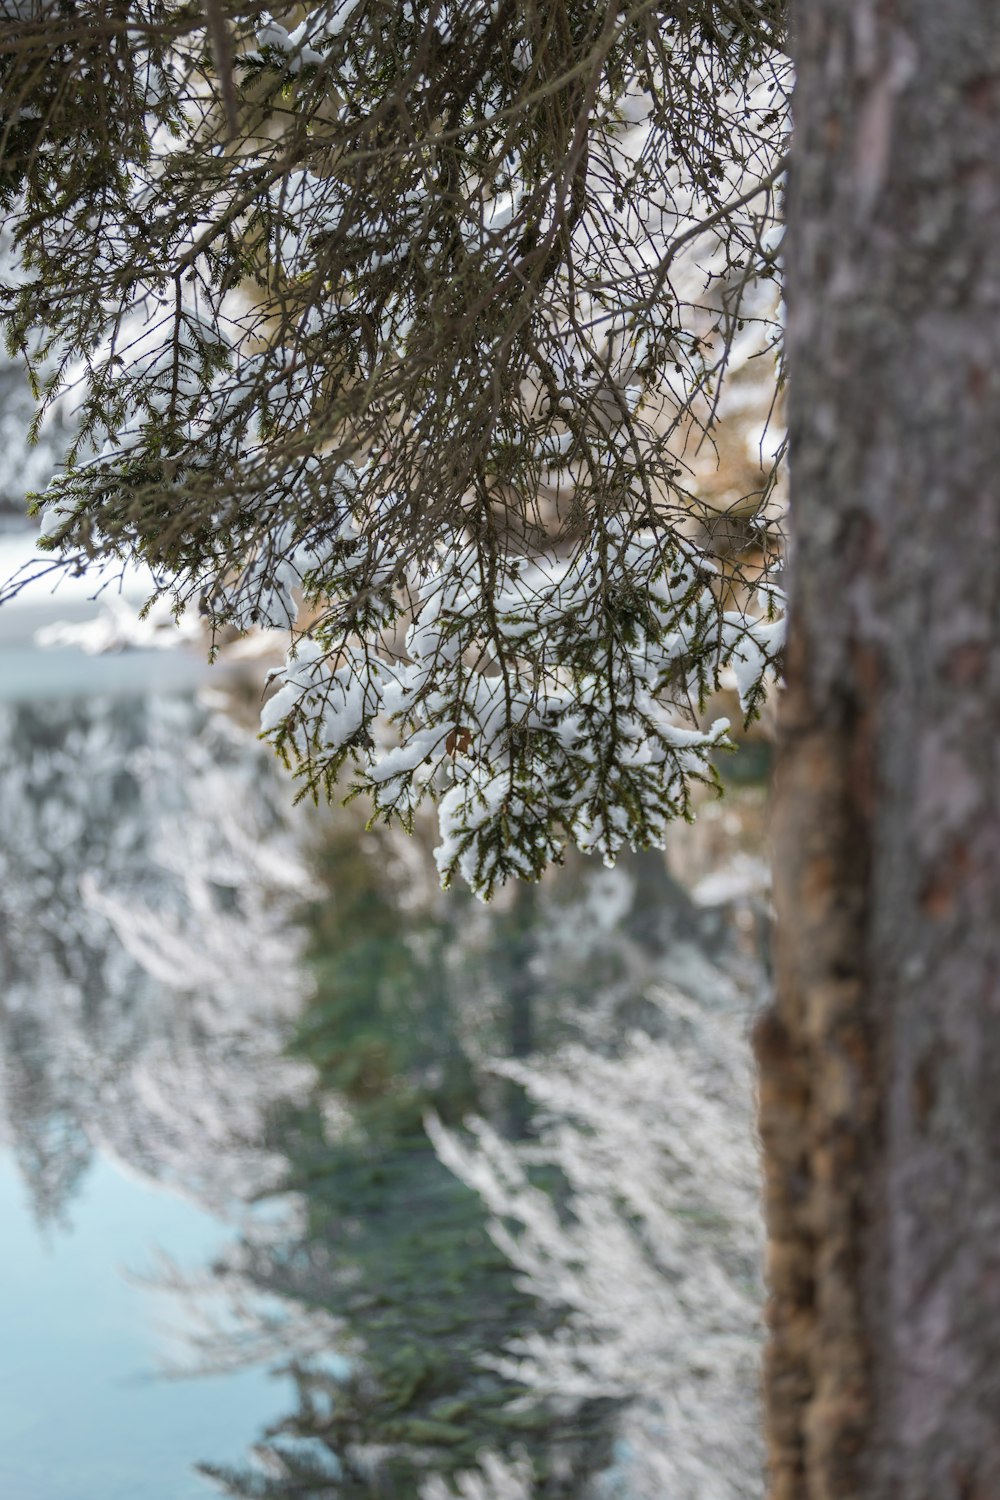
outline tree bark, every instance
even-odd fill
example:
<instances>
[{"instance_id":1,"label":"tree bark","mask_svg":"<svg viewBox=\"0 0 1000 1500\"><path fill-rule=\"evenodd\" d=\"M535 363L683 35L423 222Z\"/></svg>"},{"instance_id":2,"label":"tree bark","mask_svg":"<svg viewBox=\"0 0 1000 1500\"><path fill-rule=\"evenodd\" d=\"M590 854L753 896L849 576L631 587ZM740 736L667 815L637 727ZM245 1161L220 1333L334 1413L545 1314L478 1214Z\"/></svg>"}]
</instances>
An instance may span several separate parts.
<instances>
[{"instance_id":1,"label":"tree bark","mask_svg":"<svg viewBox=\"0 0 1000 1500\"><path fill-rule=\"evenodd\" d=\"M796 19L797 88L788 209L787 278L793 544L790 640L775 789L777 999L757 1032L770 1246L771 1336L765 1374L773 1500L997 1500L1000 1495L1000 176L1000 6L993 0L801 0Z\"/></svg>"}]
</instances>

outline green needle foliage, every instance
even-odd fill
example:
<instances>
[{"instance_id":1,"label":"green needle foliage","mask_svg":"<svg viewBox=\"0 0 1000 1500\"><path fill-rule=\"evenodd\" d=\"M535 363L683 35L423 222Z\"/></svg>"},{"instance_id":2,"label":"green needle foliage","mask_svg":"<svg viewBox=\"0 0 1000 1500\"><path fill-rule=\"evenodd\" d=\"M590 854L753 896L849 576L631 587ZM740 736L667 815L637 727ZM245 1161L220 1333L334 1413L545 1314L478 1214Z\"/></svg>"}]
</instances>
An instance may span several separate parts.
<instances>
[{"instance_id":1,"label":"green needle foliage","mask_svg":"<svg viewBox=\"0 0 1000 1500\"><path fill-rule=\"evenodd\" d=\"M751 714L780 641L771 588L751 606L734 552L712 556L690 462L699 441L710 443L728 366L776 346L774 276L788 83L781 0L563 0L326 0L272 17L258 5L140 0L19 0L0 23L0 193L8 210L18 266L2 302L8 345L28 362L43 411L57 398L76 403L79 435L45 497L44 542L70 569L142 559L178 607L198 606L212 629L278 624L294 633L288 665L262 725L314 795L348 773L382 816L408 821L425 794L440 795L442 878L460 871L483 895L512 873L532 879L571 842L611 859L622 844L659 844L669 819L688 814L691 778L707 777L726 726L698 727L694 716L727 662L735 666Z\"/></svg>"}]
</instances>

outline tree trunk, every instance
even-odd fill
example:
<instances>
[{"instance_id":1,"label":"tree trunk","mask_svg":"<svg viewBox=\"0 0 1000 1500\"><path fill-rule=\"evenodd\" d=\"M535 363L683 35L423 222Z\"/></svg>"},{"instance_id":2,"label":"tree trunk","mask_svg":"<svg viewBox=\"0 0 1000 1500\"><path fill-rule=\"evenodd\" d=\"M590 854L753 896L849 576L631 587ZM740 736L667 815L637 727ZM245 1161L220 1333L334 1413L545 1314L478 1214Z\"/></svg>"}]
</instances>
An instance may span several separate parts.
<instances>
[{"instance_id":1,"label":"tree trunk","mask_svg":"<svg viewBox=\"0 0 1000 1500\"><path fill-rule=\"evenodd\" d=\"M1000 190L1000 4L993 0L802 0L798 7L796 129L790 176L787 256L793 516L793 604L775 798L778 999L758 1032L770 1243L771 1339L766 1370L772 1500L997 1500L1000 1495Z\"/></svg>"}]
</instances>

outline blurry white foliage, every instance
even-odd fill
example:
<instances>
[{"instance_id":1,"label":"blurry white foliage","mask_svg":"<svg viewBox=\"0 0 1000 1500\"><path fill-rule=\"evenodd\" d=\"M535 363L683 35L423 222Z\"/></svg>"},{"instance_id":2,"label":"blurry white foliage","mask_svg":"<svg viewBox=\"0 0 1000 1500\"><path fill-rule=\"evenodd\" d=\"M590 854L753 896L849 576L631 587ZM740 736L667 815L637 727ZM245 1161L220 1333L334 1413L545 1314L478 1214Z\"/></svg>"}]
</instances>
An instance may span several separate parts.
<instances>
[{"instance_id":1,"label":"blurry white foliage","mask_svg":"<svg viewBox=\"0 0 1000 1500\"><path fill-rule=\"evenodd\" d=\"M532 1481L532 1466L525 1456L508 1461L493 1452L479 1455L479 1468L459 1474L455 1479L453 1489L440 1475L433 1476L420 1486L419 1500L457 1500L495 1500L531 1500L534 1493Z\"/></svg>"},{"instance_id":2,"label":"blurry white foliage","mask_svg":"<svg viewBox=\"0 0 1000 1500\"><path fill-rule=\"evenodd\" d=\"M536 1065L500 1063L497 1070L522 1084L536 1107L537 1140L511 1146L482 1121L471 1122L471 1140L429 1120L429 1131L443 1162L480 1195L491 1215L491 1233L530 1293L566 1314L556 1332L528 1334L489 1363L561 1409L602 1396L623 1402L614 1466L600 1480L594 1494L640 1500L754 1500L763 1493L757 1394L761 1304L760 1267L762 1236L750 1061L743 1017L708 1009L666 986L650 997L663 1011L665 1036L634 1034L617 1057L603 1057L575 1044ZM562 1206L530 1180L531 1167L556 1167L568 1195Z\"/></svg>"},{"instance_id":3,"label":"blurry white foliage","mask_svg":"<svg viewBox=\"0 0 1000 1500\"><path fill-rule=\"evenodd\" d=\"M306 1071L285 1054L289 1028L308 987L294 908L310 888L281 784L252 736L184 699L0 707L0 993L0 1066L5 1082L0 1138L10 1139L42 1218L60 1217L95 1147L148 1177L177 1184L220 1210L272 1184L281 1159L258 1149L263 1120L277 1101L298 1093Z\"/></svg>"},{"instance_id":4,"label":"blurry white foliage","mask_svg":"<svg viewBox=\"0 0 1000 1500\"><path fill-rule=\"evenodd\" d=\"M216 766L205 753L183 814L164 817L151 852L155 865L171 877L179 900L153 906L105 889L97 875L88 871L80 882L85 901L110 921L124 947L151 977L172 989L199 992L213 1003L261 1004L267 1013L295 1014L305 994L305 980L294 959L298 956L293 917L294 907L315 889L287 828L266 830L255 816L243 778L233 774L233 767ZM149 772L167 774L167 766L149 766Z\"/></svg>"}]
</instances>

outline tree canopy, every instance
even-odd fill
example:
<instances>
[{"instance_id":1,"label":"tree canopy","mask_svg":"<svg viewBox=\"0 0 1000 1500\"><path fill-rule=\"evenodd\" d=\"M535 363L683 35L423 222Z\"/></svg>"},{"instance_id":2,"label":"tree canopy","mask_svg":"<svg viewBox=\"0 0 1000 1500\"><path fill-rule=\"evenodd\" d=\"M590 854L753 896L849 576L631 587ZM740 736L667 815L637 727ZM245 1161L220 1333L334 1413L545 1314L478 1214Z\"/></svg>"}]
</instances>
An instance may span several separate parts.
<instances>
[{"instance_id":1,"label":"tree canopy","mask_svg":"<svg viewBox=\"0 0 1000 1500\"><path fill-rule=\"evenodd\" d=\"M781 0L680 0L542 5L526 0L335 0L270 16L259 4L22 0L0 25L0 189L11 227L15 269L2 293L7 345L28 363L43 416L54 404L73 405L77 437L44 497L43 542L63 568L143 560L177 608L198 607L213 633L275 624L293 632L290 653L261 725L313 794L345 783L370 795L376 814L406 822L426 794L439 797L441 876L460 871L484 895L511 873L533 878L570 843L603 854L661 842L669 819L688 813L691 779L710 777L727 725L697 718L726 664L734 667L745 712L755 712L782 635L766 506L774 472L736 503L741 537L718 527L698 488L693 455L715 441L726 371L759 355L778 388L776 261L788 83Z\"/></svg>"}]
</instances>

